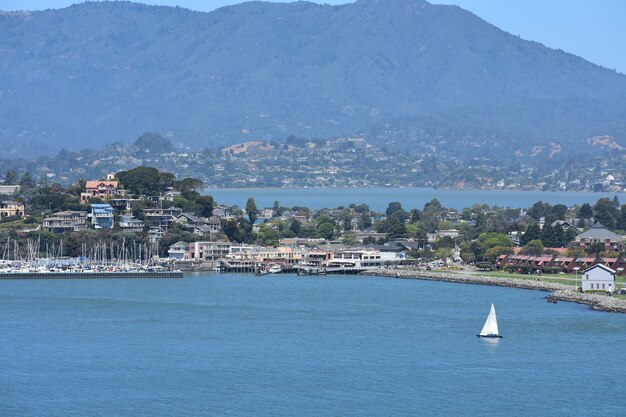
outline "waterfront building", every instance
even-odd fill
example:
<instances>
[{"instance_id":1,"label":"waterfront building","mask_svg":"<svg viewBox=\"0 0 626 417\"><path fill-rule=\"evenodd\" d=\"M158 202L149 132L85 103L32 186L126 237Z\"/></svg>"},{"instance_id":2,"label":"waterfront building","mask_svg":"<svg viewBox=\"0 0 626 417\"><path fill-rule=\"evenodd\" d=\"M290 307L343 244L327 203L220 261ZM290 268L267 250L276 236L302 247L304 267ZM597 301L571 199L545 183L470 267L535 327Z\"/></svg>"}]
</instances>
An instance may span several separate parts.
<instances>
[{"instance_id":1,"label":"waterfront building","mask_svg":"<svg viewBox=\"0 0 626 417\"><path fill-rule=\"evenodd\" d=\"M43 220L43 229L53 233L63 233L84 230L88 228L87 217L87 211L62 211L64 212L59 212Z\"/></svg>"},{"instance_id":2,"label":"waterfront building","mask_svg":"<svg viewBox=\"0 0 626 417\"><path fill-rule=\"evenodd\" d=\"M189 244L183 241L179 241L169 247L168 251L168 255L170 259L179 260L185 260L189 259L188 254L189 256Z\"/></svg>"},{"instance_id":3,"label":"waterfront building","mask_svg":"<svg viewBox=\"0 0 626 417\"><path fill-rule=\"evenodd\" d=\"M16 217L20 218L24 217L24 213L25 209L24 203L15 201L2 201L0 204L0 218L11 217Z\"/></svg>"},{"instance_id":4,"label":"waterfront building","mask_svg":"<svg viewBox=\"0 0 626 417\"><path fill-rule=\"evenodd\" d=\"M189 244L189 254L188 259L206 262L215 262L228 255L231 251L232 244L229 242L193 242Z\"/></svg>"},{"instance_id":5,"label":"waterfront building","mask_svg":"<svg viewBox=\"0 0 626 417\"><path fill-rule=\"evenodd\" d=\"M581 280L583 292L590 291L602 291L613 292L615 289L615 277L616 271L600 263L599 263L583 271Z\"/></svg>"}]
</instances>

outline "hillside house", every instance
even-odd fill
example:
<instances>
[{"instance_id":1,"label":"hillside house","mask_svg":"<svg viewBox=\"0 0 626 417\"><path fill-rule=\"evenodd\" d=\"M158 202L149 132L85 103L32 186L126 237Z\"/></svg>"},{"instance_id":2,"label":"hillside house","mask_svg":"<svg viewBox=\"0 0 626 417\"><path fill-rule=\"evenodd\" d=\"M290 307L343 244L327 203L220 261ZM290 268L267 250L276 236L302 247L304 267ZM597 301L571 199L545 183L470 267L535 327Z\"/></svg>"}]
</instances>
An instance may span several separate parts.
<instances>
[{"instance_id":1,"label":"hillside house","mask_svg":"<svg viewBox=\"0 0 626 417\"><path fill-rule=\"evenodd\" d=\"M20 185L0 185L0 195L11 195L18 194L20 189Z\"/></svg>"},{"instance_id":2,"label":"hillside house","mask_svg":"<svg viewBox=\"0 0 626 417\"><path fill-rule=\"evenodd\" d=\"M104 180L100 181L86 181L85 192L81 193L80 199L82 204L87 204L91 198L99 198L103 199L112 197L113 196L122 194L120 189L119 191L119 181L115 180Z\"/></svg>"},{"instance_id":3,"label":"hillside house","mask_svg":"<svg viewBox=\"0 0 626 417\"><path fill-rule=\"evenodd\" d=\"M64 212L59 212L43 220L43 229L52 233L63 233L84 230L88 228L87 217L87 212L83 211L62 211Z\"/></svg>"},{"instance_id":4,"label":"hillside house","mask_svg":"<svg viewBox=\"0 0 626 417\"><path fill-rule=\"evenodd\" d=\"M182 213L176 217L175 222L185 227L192 228L192 229L197 226L204 226L208 220L194 214L190 213Z\"/></svg>"},{"instance_id":5,"label":"hillside house","mask_svg":"<svg viewBox=\"0 0 626 417\"><path fill-rule=\"evenodd\" d=\"M108 204L92 204L90 217L92 226L96 229L112 229L114 225L113 207Z\"/></svg>"},{"instance_id":6,"label":"hillside house","mask_svg":"<svg viewBox=\"0 0 626 417\"><path fill-rule=\"evenodd\" d=\"M136 219L131 215L126 214L120 216L119 221L119 227L125 231L134 232L141 232L144 227L144 222L140 220Z\"/></svg>"},{"instance_id":7,"label":"hillside house","mask_svg":"<svg viewBox=\"0 0 626 417\"><path fill-rule=\"evenodd\" d=\"M23 203L15 201L4 201L0 203L0 218L10 217L14 216L20 218L24 217L25 207Z\"/></svg>"}]
</instances>

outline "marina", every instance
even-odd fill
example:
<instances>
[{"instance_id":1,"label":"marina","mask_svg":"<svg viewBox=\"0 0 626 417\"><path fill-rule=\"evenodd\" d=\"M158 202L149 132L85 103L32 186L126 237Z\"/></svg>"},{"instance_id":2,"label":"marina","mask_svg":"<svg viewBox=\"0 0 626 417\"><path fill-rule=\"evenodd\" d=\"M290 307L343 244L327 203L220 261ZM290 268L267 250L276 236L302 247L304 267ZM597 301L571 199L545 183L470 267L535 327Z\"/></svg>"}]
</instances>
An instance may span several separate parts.
<instances>
[{"instance_id":1,"label":"marina","mask_svg":"<svg viewBox=\"0 0 626 417\"><path fill-rule=\"evenodd\" d=\"M28 239L26 251L21 250L16 240L12 243L8 240L0 264L0 280L23 279L114 279L137 278L183 278L183 273L170 262L161 260L153 256L152 249L149 245L127 245L124 240L121 245L108 245L99 243L89 248L84 243L82 249L82 256L74 258L60 256L63 252L63 240L58 247L45 245L45 252L41 251L42 246L39 240Z\"/></svg>"}]
</instances>

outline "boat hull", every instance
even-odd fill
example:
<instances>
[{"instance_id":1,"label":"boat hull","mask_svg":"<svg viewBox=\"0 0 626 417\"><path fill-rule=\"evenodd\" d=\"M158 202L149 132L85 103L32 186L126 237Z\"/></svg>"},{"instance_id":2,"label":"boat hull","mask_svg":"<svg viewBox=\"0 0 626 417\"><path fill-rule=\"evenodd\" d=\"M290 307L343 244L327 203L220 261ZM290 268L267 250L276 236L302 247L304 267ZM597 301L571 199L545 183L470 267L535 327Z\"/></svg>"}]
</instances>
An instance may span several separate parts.
<instances>
[{"instance_id":1,"label":"boat hull","mask_svg":"<svg viewBox=\"0 0 626 417\"><path fill-rule=\"evenodd\" d=\"M482 335L478 334L475 336L479 337L488 338L503 338L503 336L499 335Z\"/></svg>"}]
</instances>

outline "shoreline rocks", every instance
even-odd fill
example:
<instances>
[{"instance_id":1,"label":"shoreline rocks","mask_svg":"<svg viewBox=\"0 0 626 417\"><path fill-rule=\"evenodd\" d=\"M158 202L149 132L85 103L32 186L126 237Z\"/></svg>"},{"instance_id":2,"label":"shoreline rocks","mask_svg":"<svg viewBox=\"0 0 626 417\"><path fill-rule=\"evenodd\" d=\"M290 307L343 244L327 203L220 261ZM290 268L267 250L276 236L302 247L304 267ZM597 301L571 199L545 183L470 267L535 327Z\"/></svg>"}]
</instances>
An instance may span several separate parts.
<instances>
[{"instance_id":1,"label":"shoreline rocks","mask_svg":"<svg viewBox=\"0 0 626 417\"><path fill-rule=\"evenodd\" d=\"M572 287L562 284L512 278L494 277L460 273L429 271L381 269L363 271L361 275L390 277L398 279L413 279L437 281L481 285L489 285L522 289L551 292L546 298L549 302L564 301L588 305L594 310L609 312L626 313L626 300L594 294L577 293Z\"/></svg>"}]
</instances>

